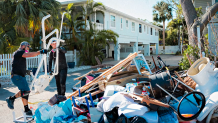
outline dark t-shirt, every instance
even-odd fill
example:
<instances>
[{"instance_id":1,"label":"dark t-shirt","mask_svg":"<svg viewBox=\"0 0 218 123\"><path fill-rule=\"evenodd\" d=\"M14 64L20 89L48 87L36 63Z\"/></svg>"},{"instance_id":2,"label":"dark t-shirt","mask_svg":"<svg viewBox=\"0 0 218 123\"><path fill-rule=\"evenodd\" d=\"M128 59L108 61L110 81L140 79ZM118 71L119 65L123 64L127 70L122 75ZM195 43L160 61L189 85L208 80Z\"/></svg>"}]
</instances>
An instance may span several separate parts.
<instances>
[{"instance_id":1,"label":"dark t-shirt","mask_svg":"<svg viewBox=\"0 0 218 123\"><path fill-rule=\"evenodd\" d=\"M23 58L22 56L25 52L25 50L23 50L19 49L13 53L12 66L12 71L11 73L12 75L15 74L25 77L26 73L26 58Z\"/></svg>"},{"instance_id":2,"label":"dark t-shirt","mask_svg":"<svg viewBox=\"0 0 218 123\"><path fill-rule=\"evenodd\" d=\"M67 51L62 47L60 47L59 50L59 70L66 69L67 69L67 66L65 54ZM55 65L56 57L56 52L52 52L51 50L49 57L49 71L51 71L52 67L52 62L54 59L54 63Z\"/></svg>"}]
</instances>

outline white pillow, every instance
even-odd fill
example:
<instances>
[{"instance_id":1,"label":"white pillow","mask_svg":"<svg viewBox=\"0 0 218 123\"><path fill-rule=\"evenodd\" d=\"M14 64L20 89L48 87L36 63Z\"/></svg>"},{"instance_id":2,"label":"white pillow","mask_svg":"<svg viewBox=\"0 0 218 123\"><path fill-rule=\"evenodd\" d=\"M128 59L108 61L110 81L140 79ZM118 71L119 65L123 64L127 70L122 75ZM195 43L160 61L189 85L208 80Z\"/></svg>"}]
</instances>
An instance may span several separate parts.
<instances>
[{"instance_id":1,"label":"white pillow","mask_svg":"<svg viewBox=\"0 0 218 123\"><path fill-rule=\"evenodd\" d=\"M135 103L136 104L132 98L122 94L120 94L125 92L119 92L117 93L112 96L106 101L104 102L103 106L103 110L104 112L108 112L112 110L113 108L117 106L118 108L122 102L130 103L128 102Z\"/></svg>"},{"instance_id":2,"label":"white pillow","mask_svg":"<svg viewBox=\"0 0 218 123\"><path fill-rule=\"evenodd\" d=\"M212 109L218 106L218 97L217 99L218 95L218 92L215 92L211 94L208 98L206 102L206 104L204 108L200 114L197 119L198 121L202 121L210 112Z\"/></svg>"},{"instance_id":3,"label":"white pillow","mask_svg":"<svg viewBox=\"0 0 218 123\"><path fill-rule=\"evenodd\" d=\"M136 116L140 116L144 114L146 114L144 113L149 111L150 110L146 107L138 104L126 103L122 103L119 108L118 110L118 114L121 115L122 113L128 118L130 118Z\"/></svg>"}]
</instances>

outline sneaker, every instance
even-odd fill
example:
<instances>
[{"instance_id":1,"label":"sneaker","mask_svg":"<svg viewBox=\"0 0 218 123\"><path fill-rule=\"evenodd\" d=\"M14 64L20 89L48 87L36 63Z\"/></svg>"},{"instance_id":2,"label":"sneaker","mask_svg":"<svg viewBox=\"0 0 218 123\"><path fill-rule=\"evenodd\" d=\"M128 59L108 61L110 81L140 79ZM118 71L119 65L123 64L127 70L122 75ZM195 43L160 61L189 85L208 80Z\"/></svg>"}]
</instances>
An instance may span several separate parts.
<instances>
[{"instance_id":1,"label":"sneaker","mask_svg":"<svg viewBox=\"0 0 218 123\"><path fill-rule=\"evenodd\" d=\"M6 103L7 101L8 106L10 109L14 109L14 100L10 98L12 97L7 97L9 98L6 98Z\"/></svg>"},{"instance_id":2,"label":"sneaker","mask_svg":"<svg viewBox=\"0 0 218 123\"><path fill-rule=\"evenodd\" d=\"M25 111L26 115L28 115L32 116L33 115L31 110L30 110L26 112Z\"/></svg>"}]
</instances>

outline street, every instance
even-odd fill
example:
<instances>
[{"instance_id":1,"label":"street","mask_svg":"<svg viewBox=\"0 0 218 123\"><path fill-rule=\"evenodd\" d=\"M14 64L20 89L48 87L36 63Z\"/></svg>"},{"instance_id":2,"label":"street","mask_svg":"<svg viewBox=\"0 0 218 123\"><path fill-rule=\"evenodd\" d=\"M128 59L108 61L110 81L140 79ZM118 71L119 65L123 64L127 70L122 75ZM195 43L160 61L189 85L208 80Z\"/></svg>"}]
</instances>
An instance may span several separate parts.
<instances>
[{"instance_id":1,"label":"street","mask_svg":"<svg viewBox=\"0 0 218 123\"><path fill-rule=\"evenodd\" d=\"M5 100L7 97L12 96L16 93L18 92L18 88L16 86L12 85L5 85L0 88L0 117L1 123L12 123L13 121L13 117L12 113L14 110L16 117L22 116L21 108L22 109L24 109L21 99L21 98L15 100L14 107L16 108L13 110L9 109ZM41 101L48 101L51 97L55 95L57 91L56 89L56 85L54 77L53 79L50 83L50 84L45 90L45 91L39 94L35 94L34 96L31 92L29 99L29 102L34 103L36 104L30 104L28 105L33 107L33 109L37 109L37 103ZM66 89L66 96L70 95L72 93L72 89L73 85L77 83L79 81L74 81L74 78L76 78L83 75L88 72L92 70L93 69L86 69L88 70L83 70L76 72L67 74ZM160 55L164 62L165 60L166 62L166 64L169 65L174 66L178 66L178 62L180 61L182 56L168 55ZM111 59L105 59L107 60L103 61L103 64L116 64L120 61L114 61ZM145 58L150 61L152 61L152 57L150 56L146 56ZM156 60L157 55L154 55L155 62Z\"/></svg>"}]
</instances>

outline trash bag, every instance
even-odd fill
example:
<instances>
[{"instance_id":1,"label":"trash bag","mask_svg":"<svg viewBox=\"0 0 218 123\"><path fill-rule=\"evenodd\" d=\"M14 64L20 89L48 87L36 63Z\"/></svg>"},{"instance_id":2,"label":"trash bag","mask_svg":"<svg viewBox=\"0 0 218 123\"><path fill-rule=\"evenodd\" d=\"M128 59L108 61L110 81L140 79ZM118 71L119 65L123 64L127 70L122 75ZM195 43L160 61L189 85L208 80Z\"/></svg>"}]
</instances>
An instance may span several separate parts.
<instances>
[{"instance_id":1,"label":"trash bag","mask_svg":"<svg viewBox=\"0 0 218 123\"><path fill-rule=\"evenodd\" d=\"M133 117L133 119L131 121L131 123L148 123L145 119L139 116L137 116Z\"/></svg>"},{"instance_id":2,"label":"trash bag","mask_svg":"<svg viewBox=\"0 0 218 123\"><path fill-rule=\"evenodd\" d=\"M130 120L123 114L121 114L118 118L116 122L117 123L130 123Z\"/></svg>"},{"instance_id":3,"label":"trash bag","mask_svg":"<svg viewBox=\"0 0 218 123\"><path fill-rule=\"evenodd\" d=\"M104 113L99 120L98 123L115 123L119 116L118 113L118 108L120 107L114 107L111 111L107 112Z\"/></svg>"},{"instance_id":4,"label":"trash bag","mask_svg":"<svg viewBox=\"0 0 218 123\"><path fill-rule=\"evenodd\" d=\"M62 115L64 116L54 117L53 119L53 123L69 123L74 121L77 117L73 115Z\"/></svg>"},{"instance_id":5,"label":"trash bag","mask_svg":"<svg viewBox=\"0 0 218 123\"><path fill-rule=\"evenodd\" d=\"M66 96L60 95L55 94L48 102L48 104L52 106L56 104L60 104L59 103L66 100L67 99Z\"/></svg>"}]
</instances>

